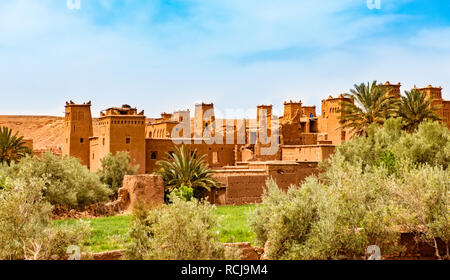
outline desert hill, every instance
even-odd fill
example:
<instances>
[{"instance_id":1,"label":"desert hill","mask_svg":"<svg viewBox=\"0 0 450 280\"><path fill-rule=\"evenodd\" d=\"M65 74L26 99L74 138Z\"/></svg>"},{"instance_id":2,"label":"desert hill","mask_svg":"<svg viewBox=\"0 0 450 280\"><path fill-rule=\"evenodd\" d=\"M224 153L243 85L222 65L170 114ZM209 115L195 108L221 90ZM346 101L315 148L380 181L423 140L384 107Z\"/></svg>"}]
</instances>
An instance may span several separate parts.
<instances>
[{"instance_id":1,"label":"desert hill","mask_svg":"<svg viewBox=\"0 0 450 280\"><path fill-rule=\"evenodd\" d=\"M43 149L48 149L52 147L62 147L63 143L64 133L63 129L64 125L64 117L46 116L34 116L12 115L0 115L0 126L5 126L11 128L14 132L18 131L19 135L23 135L25 139L32 139L33 141L34 149L40 150Z\"/></svg>"}]
</instances>

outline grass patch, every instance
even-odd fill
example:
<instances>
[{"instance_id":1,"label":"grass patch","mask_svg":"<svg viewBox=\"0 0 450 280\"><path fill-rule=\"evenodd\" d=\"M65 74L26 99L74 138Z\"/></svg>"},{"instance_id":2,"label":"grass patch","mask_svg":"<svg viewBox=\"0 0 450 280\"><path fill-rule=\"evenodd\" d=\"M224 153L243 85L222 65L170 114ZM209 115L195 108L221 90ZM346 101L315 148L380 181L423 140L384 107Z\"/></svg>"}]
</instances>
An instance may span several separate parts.
<instances>
[{"instance_id":1,"label":"grass patch","mask_svg":"<svg viewBox=\"0 0 450 280\"><path fill-rule=\"evenodd\" d=\"M121 249L130 241L127 235L132 219L131 215L122 215L116 216L87 219L82 219L90 222L92 230L90 239L84 243L92 253ZM220 233L220 241L225 243L234 242L252 242L255 236L250 230L247 219L247 215L249 211L255 209L256 205L243 205L241 206L218 206L215 211L215 215L220 219L220 225L218 229ZM60 220L53 222L57 225L73 225L77 220Z\"/></svg>"},{"instance_id":2,"label":"grass patch","mask_svg":"<svg viewBox=\"0 0 450 280\"><path fill-rule=\"evenodd\" d=\"M91 235L89 240L83 243L83 245L87 246L91 252L95 253L119 249L123 249L125 244L131 241L126 237L131 223L131 216L127 215L123 215L121 216L114 216L89 219L82 219L90 222L92 231L91 230ZM69 225L74 224L77 220L59 220L54 222L57 225L67 224Z\"/></svg>"},{"instance_id":3,"label":"grass patch","mask_svg":"<svg viewBox=\"0 0 450 280\"><path fill-rule=\"evenodd\" d=\"M216 216L221 219L220 222L220 226L218 229L220 232L220 241L225 243L238 242L252 242L255 237L254 233L249 228L247 219L249 211L255 209L256 205L242 205L240 206L220 206L216 208L215 213Z\"/></svg>"}]
</instances>

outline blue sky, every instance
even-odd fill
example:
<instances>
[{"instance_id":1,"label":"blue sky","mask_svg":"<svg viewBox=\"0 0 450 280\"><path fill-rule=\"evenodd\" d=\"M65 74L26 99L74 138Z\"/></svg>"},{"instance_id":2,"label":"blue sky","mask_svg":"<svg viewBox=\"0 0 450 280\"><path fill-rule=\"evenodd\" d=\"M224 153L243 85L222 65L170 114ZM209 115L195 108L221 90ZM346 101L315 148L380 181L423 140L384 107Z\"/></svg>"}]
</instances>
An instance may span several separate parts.
<instances>
[{"instance_id":1,"label":"blue sky","mask_svg":"<svg viewBox=\"0 0 450 280\"><path fill-rule=\"evenodd\" d=\"M148 117L157 117L161 112L189 108L197 101L213 102L219 111L236 110L237 117L260 104L274 104L276 110L281 110L283 100L302 100L304 104L320 106L321 99L347 91L356 83L372 80L402 82L402 90L430 84L443 87L445 99L450 99L450 0L381 0L381 9L368 10L366 0L215 0L81 0L81 10L68 10L65 0L1 0L0 5L0 114L23 114L62 115L64 102L71 99L77 102L92 100L94 117L101 109L126 103L144 109Z\"/></svg>"}]
</instances>

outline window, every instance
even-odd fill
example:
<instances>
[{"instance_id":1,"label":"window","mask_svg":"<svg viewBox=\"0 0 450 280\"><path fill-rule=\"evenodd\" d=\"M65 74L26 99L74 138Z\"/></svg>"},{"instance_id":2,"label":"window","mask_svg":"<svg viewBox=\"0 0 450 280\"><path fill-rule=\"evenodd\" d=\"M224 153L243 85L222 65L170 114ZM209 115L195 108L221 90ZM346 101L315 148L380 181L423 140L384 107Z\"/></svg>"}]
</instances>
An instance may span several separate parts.
<instances>
[{"instance_id":1,"label":"window","mask_svg":"<svg viewBox=\"0 0 450 280\"><path fill-rule=\"evenodd\" d=\"M126 144L130 144L131 140L130 137L127 137L126 140Z\"/></svg>"},{"instance_id":2,"label":"window","mask_svg":"<svg viewBox=\"0 0 450 280\"><path fill-rule=\"evenodd\" d=\"M156 151L152 151L151 154L151 159L154 159L152 160L157 159L157 152Z\"/></svg>"},{"instance_id":3,"label":"window","mask_svg":"<svg viewBox=\"0 0 450 280\"><path fill-rule=\"evenodd\" d=\"M105 138L102 139L103 145L105 145Z\"/></svg>"},{"instance_id":4,"label":"window","mask_svg":"<svg viewBox=\"0 0 450 280\"><path fill-rule=\"evenodd\" d=\"M219 157L218 152L213 152L212 157L212 162L213 164L217 164L219 161Z\"/></svg>"},{"instance_id":5,"label":"window","mask_svg":"<svg viewBox=\"0 0 450 280\"><path fill-rule=\"evenodd\" d=\"M80 138L80 143L84 143L84 138Z\"/></svg>"}]
</instances>

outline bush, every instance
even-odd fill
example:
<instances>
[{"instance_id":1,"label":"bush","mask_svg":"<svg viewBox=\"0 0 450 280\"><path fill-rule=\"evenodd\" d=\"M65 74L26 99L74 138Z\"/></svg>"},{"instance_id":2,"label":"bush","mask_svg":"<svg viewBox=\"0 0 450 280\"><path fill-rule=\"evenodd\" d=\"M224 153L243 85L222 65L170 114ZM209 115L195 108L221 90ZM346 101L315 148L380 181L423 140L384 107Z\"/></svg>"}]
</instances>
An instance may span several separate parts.
<instances>
[{"instance_id":1,"label":"bush","mask_svg":"<svg viewBox=\"0 0 450 280\"><path fill-rule=\"evenodd\" d=\"M403 224L404 230L415 233L421 240L430 244L435 250L435 254L438 259L444 258L439 253L437 240L440 239L446 244L446 254L445 259L450 259L449 249L450 235L450 170L445 170L441 167L433 167L426 165L419 168L402 172L403 178L390 186L393 190L396 196L396 200L406 211L405 220Z\"/></svg>"},{"instance_id":2,"label":"bush","mask_svg":"<svg viewBox=\"0 0 450 280\"><path fill-rule=\"evenodd\" d=\"M137 173L139 166L130 166L131 159L128 152L124 152L118 151L115 156L110 153L101 160L102 169L98 173L102 182L108 185L112 192L114 197L118 196L117 195L118 189L122 187L123 181L125 175L133 175Z\"/></svg>"},{"instance_id":3,"label":"bush","mask_svg":"<svg viewBox=\"0 0 450 280\"><path fill-rule=\"evenodd\" d=\"M42 178L32 178L29 180L17 179L9 181L5 187L0 193L0 259L12 260L23 259L40 260L64 257L68 246L73 245L78 245L87 238L90 232L89 224L83 223L79 223L72 227L56 227L51 224L51 205L42 197L42 192L46 184L46 180Z\"/></svg>"},{"instance_id":4,"label":"bush","mask_svg":"<svg viewBox=\"0 0 450 280\"><path fill-rule=\"evenodd\" d=\"M7 179L6 175L4 178L1 174L0 177L0 190L4 189L6 187L7 183Z\"/></svg>"},{"instance_id":5,"label":"bush","mask_svg":"<svg viewBox=\"0 0 450 280\"><path fill-rule=\"evenodd\" d=\"M194 192L193 188L185 186L183 183L179 188L175 188L172 192L172 194L186 201L191 201L194 196Z\"/></svg>"},{"instance_id":6,"label":"bush","mask_svg":"<svg viewBox=\"0 0 450 280\"><path fill-rule=\"evenodd\" d=\"M144 259L149 260L218 260L230 258L234 258L235 254L218 242L219 234L214 230L217 225L217 219L213 213L214 207L205 202L200 202L194 198L192 201L186 201L176 196L172 195L170 198L173 203L168 205L164 205L160 208L148 209L142 206L135 208L133 216L133 222L129 233L131 240L131 244L127 246L126 255L126 259L140 260Z\"/></svg>"},{"instance_id":7,"label":"bush","mask_svg":"<svg viewBox=\"0 0 450 280\"><path fill-rule=\"evenodd\" d=\"M362 169L343 165L328 170L322 181L312 177L307 179L301 188L291 187L286 194L279 189L273 181L267 181L268 191L264 196L262 207L258 208L250 217L250 225L255 231L258 245L266 244L266 256L270 259L363 259L368 246L373 245L379 246L383 253L399 252L401 248L397 246L398 232L394 230L400 210L396 205L387 200L391 193L385 184L385 179L389 177L385 169L376 169L372 172L362 173Z\"/></svg>"},{"instance_id":8,"label":"bush","mask_svg":"<svg viewBox=\"0 0 450 280\"><path fill-rule=\"evenodd\" d=\"M31 158L29 157L22 159L20 163L14 164L5 171L10 178L21 179L28 183L36 179L45 179L45 184L43 191L45 198L53 205L63 206L69 208L82 208L88 205L100 202L107 201L111 192L107 186L102 183L97 175L92 173L75 158L66 158L62 159L50 153L45 153L41 158L35 157Z\"/></svg>"},{"instance_id":9,"label":"bush","mask_svg":"<svg viewBox=\"0 0 450 280\"><path fill-rule=\"evenodd\" d=\"M379 246L383 254L399 253L404 249L397 243L401 231L411 232L434 247L437 258L449 258L450 226L449 222L450 206L450 169L448 168L450 135L448 129L437 123L422 122L416 134L408 134L401 132L399 120L389 120L382 129L370 128L368 137L359 137L342 145L323 167L325 172L307 179L300 188L291 187L286 193L278 189L274 181L267 181L268 190L263 197L263 204L250 217L250 224L255 232L258 245L266 245L266 256L271 259L364 259L366 249L371 245ZM447 245L445 257L441 256L438 247L438 238Z\"/></svg>"},{"instance_id":10,"label":"bush","mask_svg":"<svg viewBox=\"0 0 450 280\"><path fill-rule=\"evenodd\" d=\"M337 147L336 154L344 157L346 161L353 164L362 163L363 167L378 165L383 162L394 172L400 161L407 162L413 164L429 164L434 166L440 165L447 169L450 159L450 131L446 126L438 122L422 122L419 127L416 133L408 134L402 130L402 122L401 118L387 120L383 128L379 129L375 126L368 127L368 137L355 137L352 141L348 141Z\"/></svg>"}]
</instances>

